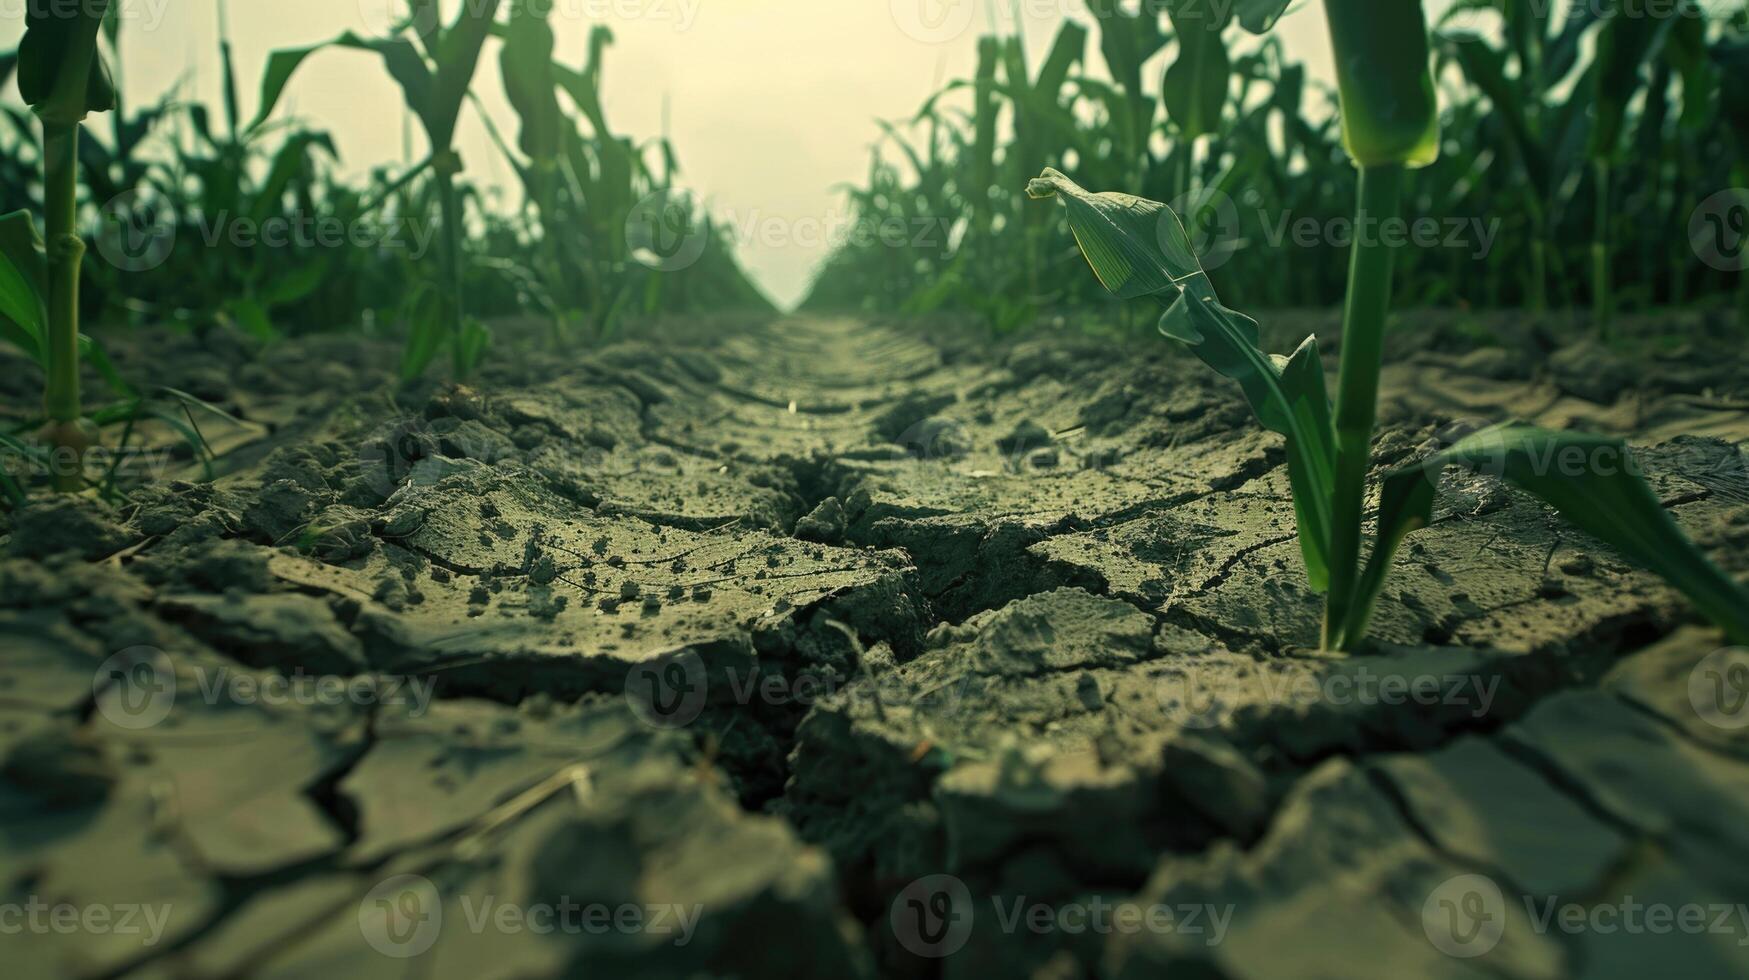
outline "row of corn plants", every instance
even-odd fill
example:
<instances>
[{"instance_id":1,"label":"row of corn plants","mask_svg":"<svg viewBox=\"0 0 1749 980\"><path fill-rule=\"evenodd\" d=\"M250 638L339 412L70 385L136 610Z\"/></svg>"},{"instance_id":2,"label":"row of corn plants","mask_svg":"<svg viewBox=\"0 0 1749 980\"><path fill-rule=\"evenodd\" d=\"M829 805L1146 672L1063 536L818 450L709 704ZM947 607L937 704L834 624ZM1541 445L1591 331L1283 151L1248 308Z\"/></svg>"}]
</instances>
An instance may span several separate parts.
<instances>
[{"instance_id":1,"label":"row of corn plants","mask_svg":"<svg viewBox=\"0 0 1749 980\"><path fill-rule=\"evenodd\" d=\"M1336 113L1337 93L1290 60L1271 30L1284 4L1260 1L1228 5L1185 2L1090 4L1092 17L1063 24L1042 65L1031 69L1021 37L983 38L974 77L952 82L910 118L888 126L865 181L848 195L864 225L946 219L958 230L947 240L916 247L868 240L847 245L821 270L807 306L980 312L997 330L1014 327L1051 308L1100 304L1084 285L1048 281L1039 271L1073 249L1060 230L1029 216L1019 186L1046 165L1087 186L1121 187L1180 207L1217 283L1239 289L1258 307L1320 307L1342 299L1347 281L1347 245L1339 233L1358 205ZM1422 221L1440 244L1399 258L1398 295L1408 303L1469 308L1589 308L1604 333L1615 311L1743 297L1741 277L1697 260L1685 230L1695 206L1719 189L1743 185L1744 91L1749 91L1749 15L1684 0L1666 16L1638 16L1639 4L1542 4L1527 0L1463 0L1430 27L1430 57L1445 150L1434 163L1404 177L1405 218Z\"/></svg>"},{"instance_id":2,"label":"row of corn plants","mask_svg":"<svg viewBox=\"0 0 1749 980\"><path fill-rule=\"evenodd\" d=\"M372 329L404 339L402 376L423 377L441 356L451 377L469 376L487 353L492 319L533 315L550 323L555 342L596 342L638 317L661 313L769 307L734 259L727 235L677 186L678 156L665 139L644 144L611 130L600 101L610 32L597 28L582 66L566 65L555 57L549 4L526 0L467 3L448 21L433 0L411 0L387 37L340 36L326 43L274 53L262 68L253 116L243 114L241 72L221 26L222 103L215 108L174 95L139 109L125 104L120 82L122 19L114 2L67 4L30 0L21 47L0 55L0 87L15 79L21 105L0 104L0 336L41 368L46 396L41 417L8 420L0 437L10 449L47 459L56 489L77 490L87 483L80 458L106 431L132 432L141 412L154 413L200 442L179 391L167 409L120 377L82 326L176 325L196 333L232 329L266 343L309 331ZM324 129L277 111L298 77L345 53L375 57L403 96L410 133L403 165L376 168L362 181L341 178L341 149ZM474 181L455 146L455 133L494 50L503 86L519 116L520 132L512 143L491 130L522 183L519 205L501 207ZM703 246L682 268L643 257L639 207L666 233ZM316 245L305 239L233 238L227 229L307 226L316 221L374 233ZM87 242L119 235L120 261L86 261ZM15 502L28 489L2 474L4 495ZM104 382L96 400L80 389L88 375ZM428 237L432 254L409 246Z\"/></svg>"},{"instance_id":3,"label":"row of corn plants","mask_svg":"<svg viewBox=\"0 0 1749 980\"><path fill-rule=\"evenodd\" d=\"M1356 238L1350 249L1337 391L1330 397L1316 339L1310 336L1289 356L1274 356L1261 349L1258 322L1224 305L1180 216L1162 203L1118 191L1091 193L1058 170L1048 169L1026 187L1030 198L1061 200L1072 236L1101 286L1121 299L1151 299L1162 308L1157 329L1240 386L1260 425L1284 436L1299 539L1309 585L1325 596L1323 648L1349 652L1362 646L1397 551L1407 536L1433 522L1438 484L1447 468L1465 467L1491 473L1542 499L1572 523L1668 581L1737 643L1749 642L1749 592L1713 564L1677 527L1619 439L1508 423L1470 434L1417 464L1379 474L1370 548L1365 529L1384 335L1402 260L1413 257L1416 246L1382 237ZM1381 5L1371 0L1324 0L1329 32L1338 66L1341 138L1356 189L1356 223L1396 219L1404 213L1410 174L1434 167L1444 145L1429 30L1420 0ZM1607 198L1613 154L1605 151L1597 170L1599 196Z\"/></svg>"}]
</instances>

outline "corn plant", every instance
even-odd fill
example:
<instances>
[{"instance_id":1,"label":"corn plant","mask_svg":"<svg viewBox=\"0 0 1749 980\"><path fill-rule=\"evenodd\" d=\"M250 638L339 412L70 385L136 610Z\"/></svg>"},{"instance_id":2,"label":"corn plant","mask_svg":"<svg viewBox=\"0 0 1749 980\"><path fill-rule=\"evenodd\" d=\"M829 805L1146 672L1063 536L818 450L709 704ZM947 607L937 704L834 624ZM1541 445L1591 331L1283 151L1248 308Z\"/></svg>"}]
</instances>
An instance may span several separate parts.
<instances>
[{"instance_id":1,"label":"corn plant","mask_svg":"<svg viewBox=\"0 0 1749 980\"><path fill-rule=\"evenodd\" d=\"M1379 236L1356 236L1352 251L1337 395L1333 406L1327 392L1316 339L1309 337L1290 357L1279 358L1260 350L1258 323L1222 305L1179 218L1165 205L1121 193L1089 193L1059 171L1048 169L1027 188L1033 198L1056 198L1065 205L1070 229L1101 285L1121 298L1157 297L1167 307L1158 328L1239 384L1261 425L1284 436L1301 549L1310 585L1326 595L1323 647L1349 651L1361 645L1396 550L1408 533L1431 522L1438 477L1451 464L1486 468L1549 503L1572 522L1671 582L1738 642L1749 641L1749 595L1707 559L1680 531L1638 474L1625 444L1595 436L1509 424L1473 434L1421 464L1385 475L1371 554L1362 562L1362 521L1396 246ZM1439 123L1426 23L1419 3L1381 6L1366 0L1325 0L1338 69L1344 145L1359 171L1357 228L1398 215L1406 170L1433 162L1438 152ZM1552 465L1577 456L1586 466Z\"/></svg>"},{"instance_id":2,"label":"corn plant","mask_svg":"<svg viewBox=\"0 0 1749 980\"><path fill-rule=\"evenodd\" d=\"M1014 318L1003 309L1088 309L1095 322L1130 316L1089 282L1046 282L1037 270L1075 247L1059 229L1028 216L1017 189L1043 166L1057 168L1085 187L1118 187L1178 206L1195 234L1223 242L1221 261L1207 263L1217 286L1245 288L1247 302L1274 307L1329 305L1345 295L1349 251L1332 241L1285 243L1283 218L1320 228L1351 218L1360 202L1335 110L1336 91L1285 58L1279 38L1264 35L1284 6L1278 0L1130 5L1106 0L1091 5L1091 25L1067 21L1050 54L1079 53L1054 89L1046 72L1029 88L1018 37L992 39L975 75L952 81L912 119L889 127L868 179L849 198L868 225L909 218L921 206L965 229L945 252L847 244L823 269L806 307L857 306L899 311L962 310ZM1739 277L1694 262L1694 252L1677 236L1635 234L1632 229L1679 226L1697 201L1720 187L1741 186L1730 129L1717 124L1735 89L1707 77L1745 30L1744 16L1703 18L1694 4L1618 23L1614 30L1647 30L1653 42L1638 61L1624 58L1627 100L1606 93L1603 31L1616 19L1612 3L1575 5L1563 16L1538 0L1464 0L1450 5L1435 47L1447 152L1432 165L1405 173L1402 193L1418 219L1439 215L1475 225L1465 243L1396 254L1397 293L1403 302L1464 308L1592 306L1605 312L1742 296ZM1601 182L1590 149L1612 127L1620 140ZM1468 31L1462 17L1497 18L1499 30ZM1607 122L1619 103L1625 113L1618 127Z\"/></svg>"},{"instance_id":3,"label":"corn plant","mask_svg":"<svg viewBox=\"0 0 1749 980\"><path fill-rule=\"evenodd\" d=\"M445 347L450 351L454 375L462 378L472 373L491 337L484 324L466 314L463 284L466 276L464 208L456 182L463 163L453 144L456 127L486 41L492 31L501 0L465 3L453 24L443 26L436 0L410 0L408 15L389 38L365 39L349 32L330 42L273 53L266 68L258 113L248 128L253 132L265 124L296 71L311 55L328 48L360 50L378 55L424 130L432 155L406 176L408 180L428 170L435 185L440 212L444 262L440 285L416 291L407 306L410 333L402 367L404 376L416 378Z\"/></svg>"},{"instance_id":4,"label":"corn plant","mask_svg":"<svg viewBox=\"0 0 1749 980\"><path fill-rule=\"evenodd\" d=\"M115 105L114 86L97 41L108 6L107 0L68 7L35 0L27 8L26 32L17 53L16 65L19 93L40 120L46 243L39 237L29 212L15 212L0 220L0 317L10 341L33 353L46 370L44 441L53 448L55 489L72 492L83 487L83 459L94 438L81 406L79 304L80 268L86 247L77 225L80 128L90 112L106 112Z\"/></svg>"},{"instance_id":5,"label":"corn plant","mask_svg":"<svg viewBox=\"0 0 1749 980\"><path fill-rule=\"evenodd\" d=\"M612 337L630 315L728 308L769 310L770 306L736 264L717 226L675 184L680 167L675 149L665 136L642 145L612 130L603 107L604 61L614 36L605 25L593 28L585 61L579 68L554 61L549 5L532 0L513 4L508 24L499 24L501 77L520 126L514 145L503 137L486 113L480 115L490 136L519 177L526 198L522 213L533 217L517 240L517 250L533 254L533 263L486 261L554 322L556 336L564 337L577 322L587 321L598 341ZM664 244L650 239L646 217L658 218L671 241L702 248L684 267L665 265Z\"/></svg>"}]
</instances>

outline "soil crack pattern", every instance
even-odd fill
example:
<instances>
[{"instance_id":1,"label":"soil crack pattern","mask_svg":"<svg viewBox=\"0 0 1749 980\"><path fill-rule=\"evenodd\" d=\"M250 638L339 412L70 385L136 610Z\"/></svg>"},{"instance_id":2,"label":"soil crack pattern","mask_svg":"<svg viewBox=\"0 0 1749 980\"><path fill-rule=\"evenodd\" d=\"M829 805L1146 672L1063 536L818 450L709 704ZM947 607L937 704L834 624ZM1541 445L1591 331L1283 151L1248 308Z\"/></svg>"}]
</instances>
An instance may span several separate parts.
<instances>
[{"instance_id":1,"label":"soil crack pattern","mask_svg":"<svg viewBox=\"0 0 1749 980\"><path fill-rule=\"evenodd\" d=\"M490 364L471 385L390 382L386 352L356 339L356 398L306 391L235 392L236 431L214 429L216 480L176 471L114 508L84 497L35 501L10 515L0 565L1 884L14 898L166 909L151 934L37 936L10 957L21 975L207 977L376 971L414 949L431 976L651 975L1042 976L1567 976L1607 969L1746 976L1737 935L1652 937L1538 928L1541 909L1637 902L1728 906L1749 890L1749 726L1734 725L1726 644L1659 582L1486 474L1449 477L1431 526L1408 539L1375 620L1373 648L1340 659L1316 651L1320 599L1306 587L1280 439L1249 426L1243 401L1185 355L1057 331L971 346L902 320L725 318L658 324L633 339L537 364ZM1482 416L1624 434L1670 514L1727 571L1749 573L1748 419L1737 358L1666 352L1647 366L1682 378L1618 394L1443 355L1457 326L1437 317L1392 339L1376 466L1419 459ZM945 894L964 917L945 961L911 914ZM1092 909L1120 918L1173 912L1176 928L1063 930L1064 914ZM1508 351L1541 351L1554 324L1488 323ZM224 378L242 351L215 347L169 369ZM1478 900L1492 945L1476 950L1448 913ZM648 928L593 929L591 915L630 909ZM287 340L287 364L334 355ZM558 928L529 929L533 909L553 910Z\"/></svg>"}]
</instances>

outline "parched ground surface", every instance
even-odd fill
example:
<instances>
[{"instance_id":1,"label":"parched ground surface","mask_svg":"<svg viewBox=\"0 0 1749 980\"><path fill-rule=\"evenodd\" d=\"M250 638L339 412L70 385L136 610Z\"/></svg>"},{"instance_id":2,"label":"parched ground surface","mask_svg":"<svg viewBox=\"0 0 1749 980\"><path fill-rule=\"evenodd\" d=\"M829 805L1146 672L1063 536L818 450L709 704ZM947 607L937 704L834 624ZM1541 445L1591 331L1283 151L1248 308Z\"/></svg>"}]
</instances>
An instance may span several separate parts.
<instances>
[{"instance_id":1,"label":"parched ground surface","mask_svg":"<svg viewBox=\"0 0 1749 980\"><path fill-rule=\"evenodd\" d=\"M8 517L0 579L0 960L18 977L1073 976L1368 977L1749 976L1749 685L1749 652L1730 650L1670 589L1485 475L1449 478L1434 522L1403 549L1365 654L1338 658L1314 650L1320 601L1304 585L1279 439L1259 431L1230 385L1161 341L1119 343L1048 332L993 345L948 325L789 319L653 325L645 339L591 352L504 354L472 385L393 386L391 349L320 338L257 352L173 336L120 347L126 360L231 413L197 419L218 455L210 483L184 451L138 459L162 472L122 501L42 500ZM1732 573L1749 573L1749 377L1737 329L1699 316L1634 322L1607 348L1564 321L1405 314L1392 338L1376 465L1407 463L1481 423L1511 418L1625 434L1676 521ZM1274 350L1315 329L1335 348L1332 316L1273 317ZM20 368L0 399L25 414L32 380Z\"/></svg>"}]
</instances>

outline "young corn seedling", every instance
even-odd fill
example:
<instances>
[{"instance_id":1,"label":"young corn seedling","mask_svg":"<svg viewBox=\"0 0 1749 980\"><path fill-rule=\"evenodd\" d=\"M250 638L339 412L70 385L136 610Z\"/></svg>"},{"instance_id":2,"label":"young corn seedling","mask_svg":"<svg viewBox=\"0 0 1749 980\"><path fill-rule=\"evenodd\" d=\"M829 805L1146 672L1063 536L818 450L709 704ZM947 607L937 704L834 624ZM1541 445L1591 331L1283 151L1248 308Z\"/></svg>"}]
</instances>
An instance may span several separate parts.
<instances>
[{"instance_id":1,"label":"young corn seedling","mask_svg":"<svg viewBox=\"0 0 1749 980\"><path fill-rule=\"evenodd\" d=\"M1121 193L1090 193L1054 169L1029 184L1029 196L1061 200L1077 244L1103 286L1120 298L1156 297L1167 307L1158 328L1239 384L1261 425L1284 436L1302 556L1312 588L1327 595L1322 646L1351 652L1362 642L1396 550L1409 532L1431 523L1437 481L1446 466L1463 465L1493 473L1551 504L1573 523L1669 581L1738 642L1749 642L1749 594L1715 566L1682 534L1637 471L1624 443L1604 437L1508 424L1474 433L1427 460L1384 476L1371 555L1362 563L1362 524L1395 249L1386 235L1356 233L1352 253L1337 399L1331 406L1315 337L1284 359L1262 351L1258 323L1222 305L1178 216L1162 204ZM1424 16L1418 3L1377 4L1371 0L1325 0L1339 73L1344 144L1360 172L1358 230L1398 217L1406 168L1431 163L1438 151L1438 117Z\"/></svg>"},{"instance_id":2,"label":"young corn seedling","mask_svg":"<svg viewBox=\"0 0 1749 980\"><path fill-rule=\"evenodd\" d=\"M32 0L27 9L26 32L16 56L18 92L41 121L46 246L38 237L35 223L26 211L0 217L0 321L8 339L36 357L46 372L44 441L51 447L54 488L67 493L83 487L83 458L95 438L82 413L79 371L82 340L79 329L80 269L86 246L77 226L80 127L90 112L109 111L115 104L114 84L96 43L109 6L107 0L71 5Z\"/></svg>"}]
</instances>

